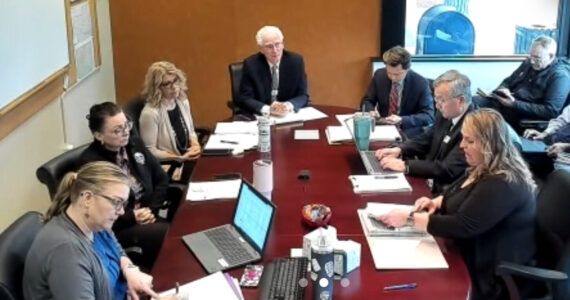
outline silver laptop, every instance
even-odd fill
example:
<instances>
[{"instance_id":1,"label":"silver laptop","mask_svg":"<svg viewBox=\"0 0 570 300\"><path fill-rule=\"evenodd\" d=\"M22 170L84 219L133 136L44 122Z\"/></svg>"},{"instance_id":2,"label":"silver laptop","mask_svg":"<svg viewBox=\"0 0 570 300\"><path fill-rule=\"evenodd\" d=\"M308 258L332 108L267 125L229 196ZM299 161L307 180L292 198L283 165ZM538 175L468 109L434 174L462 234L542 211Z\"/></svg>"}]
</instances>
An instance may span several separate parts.
<instances>
[{"instance_id":1,"label":"silver laptop","mask_svg":"<svg viewBox=\"0 0 570 300\"><path fill-rule=\"evenodd\" d=\"M208 273L213 273L221 270L225 270L240 266L260 260L265 249L269 232L275 215L276 206L244 180L242 180L232 224L227 224L181 237Z\"/></svg>"},{"instance_id":2,"label":"silver laptop","mask_svg":"<svg viewBox=\"0 0 570 300\"><path fill-rule=\"evenodd\" d=\"M382 175L395 173L394 171L388 170L384 170L381 166L380 162L375 155L375 151L364 150L360 150L353 131L350 130L350 127L347 122L353 120L352 116L351 118L344 119L345 125L350 133L356 148L360 156L364 166L366 170L369 175Z\"/></svg>"}]
</instances>

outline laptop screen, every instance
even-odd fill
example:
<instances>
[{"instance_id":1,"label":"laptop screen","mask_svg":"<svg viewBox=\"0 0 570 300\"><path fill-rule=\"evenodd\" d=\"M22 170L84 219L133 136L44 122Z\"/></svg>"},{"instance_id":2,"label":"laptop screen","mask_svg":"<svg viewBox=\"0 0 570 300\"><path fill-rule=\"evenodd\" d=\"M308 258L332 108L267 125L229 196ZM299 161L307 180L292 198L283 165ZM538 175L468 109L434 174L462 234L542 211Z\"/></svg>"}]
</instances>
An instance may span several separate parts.
<instances>
[{"instance_id":1,"label":"laptop screen","mask_svg":"<svg viewBox=\"0 0 570 300\"><path fill-rule=\"evenodd\" d=\"M271 223L275 207L256 191L253 191L251 186L244 181L241 188L233 221L235 226L239 228L259 249L263 249Z\"/></svg>"}]
</instances>

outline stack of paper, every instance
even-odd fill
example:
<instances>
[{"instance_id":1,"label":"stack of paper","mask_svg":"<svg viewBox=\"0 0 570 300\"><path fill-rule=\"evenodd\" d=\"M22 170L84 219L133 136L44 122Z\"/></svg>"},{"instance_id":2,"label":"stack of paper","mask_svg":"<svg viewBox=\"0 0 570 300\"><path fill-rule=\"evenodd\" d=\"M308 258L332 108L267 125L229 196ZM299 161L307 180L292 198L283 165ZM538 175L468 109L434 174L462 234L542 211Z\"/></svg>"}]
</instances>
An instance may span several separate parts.
<instances>
[{"instance_id":1,"label":"stack of paper","mask_svg":"<svg viewBox=\"0 0 570 300\"><path fill-rule=\"evenodd\" d=\"M271 123L277 125L282 124L302 122L307 121L325 118L327 117L327 115L313 107L306 107L301 109L295 113L290 113L284 116L271 116L270 119Z\"/></svg>"},{"instance_id":2,"label":"stack of paper","mask_svg":"<svg viewBox=\"0 0 570 300\"><path fill-rule=\"evenodd\" d=\"M217 272L186 284L179 286L179 294L187 296L190 299L195 299L199 300L206 299L244 300L244 298L237 279L233 278L228 273ZM171 289L158 294L162 297L172 295L176 292L175 289Z\"/></svg>"},{"instance_id":3,"label":"stack of paper","mask_svg":"<svg viewBox=\"0 0 570 300\"><path fill-rule=\"evenodd\" d=\"M354 193L358 194L365 193L376 193L399 192L411 192L412 188L405 177L403 173L392 173L394 174L380 175L351 175L348 177L352 184Z\"/></svg>"},{"instance_id":4,"label":"stack of paper","mask_svg":"<svg viewBox=\"0 0 570 300\"><path fill-rule=\"evenodd\" d=\"M215 129L214 133L217 134L257 134L258 132L257 121L248 121L250 122L242 121L235 121L233 122L218 122Z\"/></svg>"},{"instance_id":5,"label":"stack of paper","mask_svg":"<svg viewBox=\"0 0 570 300\"><path fill-rule=\"evenodd\" d=\"M365 219L369 217L363 208L357 211L367 241L373 258L376 269L447 269L449 267L435 239L429 234L418 236L399 237L372 236L365 230Z\"/></svg>"},{"instance_id":6,"label":"stack of paper","mask_svg":"<svg viewBox=\"0 0 570 300\"><path fill-rule=\"evenodd\" d=\"M325 129L325 133L329 144L332 145L349 142L352 142L353 140L351 133L353 129L352 127L352 123L348 121L349 127L345 126L329 126ZM399 132L395 125L376 125L374 131L370 135L370 141L373 142L379 141L390 142L401 140L401 137Z\"/></svg>"},{"instance_id":7,"label":"stack of paper","mask_svg":"<svg viewBox=\"0 0 570 300\"><path fill-rule=\"evenodd\" d=\"M186 199L192 201L199 201L217 199L230 199L237 198L241 184L241 179L237 179L235 180L227 180L204 182L190 182L188 190Z\"/></svg>"},{"instance_id":8,"label":"stack of paper","mask_svg":"<svg viewBox=\"0 0 570 300\"><path fill-rule=\"evenodd\" d=\"M425 232L417 230L411 226L405 226L397 228L387 226L376 219L379 216L388 214L394 209L401 209L407 211L412 211L415 206L384 203L368 203L365 210L358 210L359 214L362 214L363 218L363 229L371 236L422 236L426 234Z\"/></svg>"},{"instance_id":9,"label":"stack of paper","mask_svg":"<svg viewBox=\"0 0 570 300\"><path fill-rule=\"evenodd\" d=\"M234 134L214 134L210 135L208 141L204 147L205 150L212 149L234 149L238 148L244 150L253 149L258 143L258 134L238 133Z\"/></svg>"}]
</instances>

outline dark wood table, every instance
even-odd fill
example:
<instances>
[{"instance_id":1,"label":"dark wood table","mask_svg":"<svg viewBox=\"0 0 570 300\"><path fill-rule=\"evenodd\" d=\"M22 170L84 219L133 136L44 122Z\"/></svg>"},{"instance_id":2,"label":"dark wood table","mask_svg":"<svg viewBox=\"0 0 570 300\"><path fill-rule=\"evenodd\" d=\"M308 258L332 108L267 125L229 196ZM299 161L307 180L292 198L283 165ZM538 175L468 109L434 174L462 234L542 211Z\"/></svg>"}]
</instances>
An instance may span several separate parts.
<instances>
[{"instance_id":1,"label":"dark wood table","mask_svg":"<svg viewBox=\"0 0 570 300\"><path fill-rule=\"evenodd\" d=\"M291 248L301 248L303 235L313 230L301 224L301 208L307 203L323 203L332 208L331 224L337 229L339 239L350 239L362 244L361 266L347 276L350 283L346 288L335 282L333 295L335 299L466 299L470 285L469 275L459 254L448 240L437 239L449 266L448 270L399 270L381 271L375 270L373 260L356 213L356 209L365 207L367 202L373 201L412 204L418 197L431 195L424 179L408 177L414 192L367 195L358 195L353 193L351 184L347 178L351 174L366 174L365 170L353 144L328 146L324 130L329 125L339 125L334 114L352 113L352 109L328 106L317 106L317 108L327 114L330 118L305 122L303 126L280 126L272 129L272 158L274 166L274 186L272 200L278 207L262 264L268 263L275 257L289 256ZM205 202L183 202L177 212L152 271L155 289L159 291L172 288L176 282L188 282L208 275L181 239L183 235L231 222L236 200L214 200ZM192 176L193 181L211 180L214 174L238 172L248 181L252 181L252 163L261 157L257 151L248 152L242 157L201 157ZM321 138L317 141L294 141L294 129L318 129ZM417 289L383 293L383 286L412 282L418 283ZM258 289L243 288L245 299L258 299ZM301 170L310 170L311 178L303 183L296 178ZM231 275L239 279L244 268L229 271ZM310 284L305 294L305 299L310 299L312 293ZM372 148L381 146L373 144Z\"/></svg>"}]
</instances>

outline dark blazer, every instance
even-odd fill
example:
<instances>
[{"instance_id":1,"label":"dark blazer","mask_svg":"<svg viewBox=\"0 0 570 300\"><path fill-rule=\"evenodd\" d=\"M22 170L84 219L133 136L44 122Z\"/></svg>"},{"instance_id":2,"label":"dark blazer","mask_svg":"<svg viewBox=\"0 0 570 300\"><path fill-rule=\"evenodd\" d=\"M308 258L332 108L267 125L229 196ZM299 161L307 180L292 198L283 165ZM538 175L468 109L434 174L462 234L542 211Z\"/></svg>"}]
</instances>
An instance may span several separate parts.
<instances>
[{"instance_id":1,"label":"dark blazer","mask_svg":"<svg viewBox=\"0 0 570 300\"><path fill-rule=\"evenodd\" d=\"M458 248L469 271L472 282L472 299L478 300L509 299L502 281L494 272L498 262L505 261L526 265L530 263L535 251L535 229L536 207L534 195L523 182L508 182L503 175L487 175L464 188L460 188L467 176L463 176L451 185L444 195L441 209L429 218L427 230L430 234L441 237L453 239Z\"/></svg>"},{"instance_id":2,"label":"dark blazer","mask_svg":"<svg viewBox=\"0 0 570 300\"><path fill-rule=\"evenodd\" d=\"M260 113L261 108L265 105L271 105L271 74L269 65L265 57L262 53L257 53L245 59L243 63L243 70L239 92L238 105L244 110L249 113ZM293 104L295 111L307 105L309 97L307 85L307 80L303 58L298 54L284 50L279 66L279 84L277 100L281 102L289 101Z\"/></svg>"},{"instance_id":3,"label":"dark blazer","mask_svg":"<svg viewBox=\"0 0 570 300\"><path fill-rule=\"evenodd\" d=\"M424 133L399 145L402 150L402 154L408 165L408 175L429 178L433 178L434 182L432 190L435 194L442 191L444 185L450 184L464 173L467 166L465 159L464 152L460 149L459 145L462 139L461 128L464 119L467 114L473 110L473 105L470 105L466 112L449 133L449 129L453 121L443 118L439 112L437 113L435 123ZM415 159L416 155L420 159Z\"/></svg>"},{"instance_id":4,"label":"dark blazer","mask_svg":"<svg viewBox=\"0 0 570 300\"><path fill-rule=\"evenodd\" d=\"M144 189L144 192L140 202L142 207L148 207L156 211L165 201L169 181L168 177L156 159L147 149L142 140L132 133L126 149L129 160L131 173L140 182ZM107 161L116 164L116 160L117 152L110 151L103 147L99 141L95 140L89 146L82 154L79 160L80 166L86 163L97 161ZM137 224L135 219L133 210L135 202L132 189L124 215L118 218L113 227L115 231Z\"/></svg>"},{"instance_id":5,"label":"dark blazer","mask_svg":"<svg viewBox=\"0 0 570 300\"><path fill-rule=\"evenodd\" d=\"M410 128L427 126L433 123L434 117L434 109L432 93L427 80L423 77L412 70L409 70L404 80L400 104L400 112L399 114L402 118L402 129L406 130ZM387 117L389 113L389 96L392 82L387 76L385 67L375 71L372 81L363 99L363 103L366 111L370 111L376 108L381 117Z\"/></svg>"}]
</instances>

